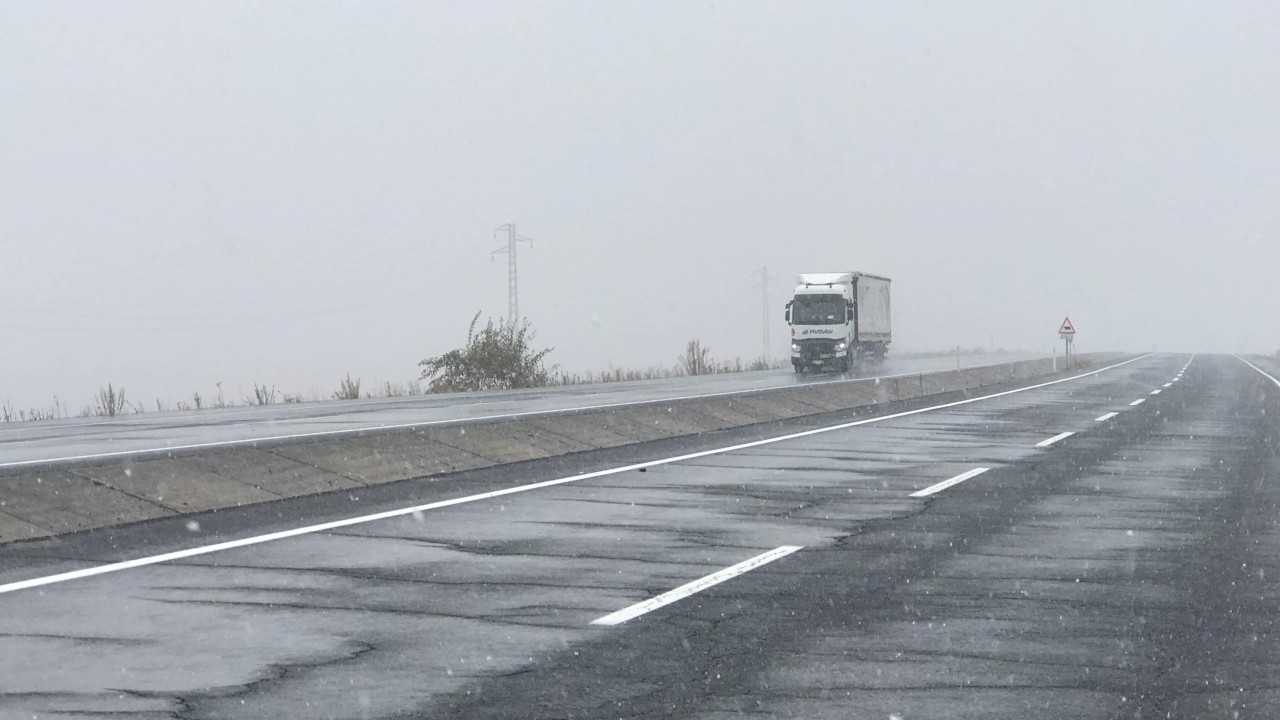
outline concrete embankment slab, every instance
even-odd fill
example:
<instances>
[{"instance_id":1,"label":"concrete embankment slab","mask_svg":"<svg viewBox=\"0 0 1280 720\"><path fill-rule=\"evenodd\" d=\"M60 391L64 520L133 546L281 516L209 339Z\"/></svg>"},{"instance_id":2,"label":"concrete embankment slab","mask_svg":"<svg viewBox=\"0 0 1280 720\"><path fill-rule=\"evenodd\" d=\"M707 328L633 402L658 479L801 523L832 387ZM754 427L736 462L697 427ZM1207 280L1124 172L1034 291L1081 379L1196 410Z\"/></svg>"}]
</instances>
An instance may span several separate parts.
<instances>
[{"instance_id":1,"label":"concrete embankment slab","mask_svg":"<svg viewBox=\"0 0 1280 720\"><path fill-rule=\"evenodd\" d=\"M108 464L77 468L76 473L88 478L99 485L177 512L193 512L274 500L283 497L260 488L257 474L248 476L244 481L204 469L190 458L183 457Z\"/></svg>"},{"instance_id":2,"label":"concrete embankment slab","mask_svg":"<svg viewBox=\"0 0 1280 720\"><path fill-rule=\"evenodd\" d=\"M660 401L626 407L408 430L374 431L357 435L238 446L160 456L145 456L0 472L0 542L10 542L158 518L406 480L751 425L977 389L1050 375L1059 368L1050 358L910 376L800 384L793 387L697 399ZM1083 363L1109 361L1118 355L1081 356Z\"/></svg>"},{"instance_id":3,"label":"concrete embankment slab","mask_svg":"<svg viewBox=\"0 0 1280 720\"><path fill-rule=\"evenodd\" d=\"M50 470L44 472L19 475L3 479L4 493L0 508L5 514L30 526L58 532L68 532L102 526L106 522L113 524L132 522L177 514L176 510L97 482L77 472ZM18 531L23 532L22 525L16 525Z\"/></svg>"},{"instance_id":4,"label":"concrete embankment slab","mask_svg":"<svg viewBox=\"0 0 1280 720\"><path fill-rule=\"evenodd\" d=\"M0 541L8 542L46 537L58 533L0 511Z\"/></svg>"},{"instance_id":5,"label":"concrete embankment slab","mask_svg":"<svg viewBox=\"0 0 1280 720\"><path fill-rule=\"evenodd\" d=\"M303 464L336 474L362 485L367 485L483 467L494 463L454 445L434 441L426 431L418 431L352 436L273 446L271 452Z\"/></svg>"},{"instance_id":6,"label":"concrete embankment slab","mask_svg":"<svg viewBox=\"0 0 1280 720\"><path fill-rule=\"evenodd\" d=\"M299 461L276 452L251 448L242 448L235 452L203 453L190 456L189 461L205 471L231 478L253 477L261 490L282 497L289 497L359 487L361 483L332 470L322 468Z\"/></svg>"}]
</instances>

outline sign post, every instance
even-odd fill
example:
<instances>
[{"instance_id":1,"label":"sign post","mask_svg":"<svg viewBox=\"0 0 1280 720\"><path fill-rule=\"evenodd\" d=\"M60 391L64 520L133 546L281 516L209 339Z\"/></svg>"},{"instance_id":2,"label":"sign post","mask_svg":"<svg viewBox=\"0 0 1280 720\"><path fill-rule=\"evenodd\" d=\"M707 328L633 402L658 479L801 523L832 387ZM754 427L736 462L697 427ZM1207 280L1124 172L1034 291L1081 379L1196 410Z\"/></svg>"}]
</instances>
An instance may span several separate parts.
<instances>
[{"instance_id":1,"label":"sign post","mask_svg":"<svg viewBox=\"0 0 1280 720\"><path fill-rule=\"evenodd\" d=\"M1062 323L1058 331L1059 335L1063 339L1065 348L1064 352L1066 365L1069 367L1072 350L1073 339L1076 331L1072 322L1068 316Z\"/></svg>"}]
</instances>

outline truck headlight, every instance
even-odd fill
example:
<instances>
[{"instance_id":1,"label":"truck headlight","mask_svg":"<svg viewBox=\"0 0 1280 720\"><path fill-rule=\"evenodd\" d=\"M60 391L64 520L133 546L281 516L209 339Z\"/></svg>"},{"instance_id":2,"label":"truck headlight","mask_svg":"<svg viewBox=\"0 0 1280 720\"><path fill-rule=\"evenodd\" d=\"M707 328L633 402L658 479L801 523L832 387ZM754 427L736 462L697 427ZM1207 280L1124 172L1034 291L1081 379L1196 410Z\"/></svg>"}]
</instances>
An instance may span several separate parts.
<instances>
[{"instance_id":1,"label":"truck headlight","mask_svg":"<svg viewBox=\"0 0 1280 720\"><path fill-rule=\"evenodd\" d=\"M797 343L792 343L791 346L791 350L794 352L799 352L801 349L799 344Z\"/></svg>"},{"instance_id":2,"label":"truck headlight","mask_svg":"<svg viewBox=\"0 0 1280 720\"><path fill-rule=\"evenodd\" d=\"M836 348L837 351L844 351L847 347L847 342L841 342L837 343Z\"/></svg>"}]
</instances>

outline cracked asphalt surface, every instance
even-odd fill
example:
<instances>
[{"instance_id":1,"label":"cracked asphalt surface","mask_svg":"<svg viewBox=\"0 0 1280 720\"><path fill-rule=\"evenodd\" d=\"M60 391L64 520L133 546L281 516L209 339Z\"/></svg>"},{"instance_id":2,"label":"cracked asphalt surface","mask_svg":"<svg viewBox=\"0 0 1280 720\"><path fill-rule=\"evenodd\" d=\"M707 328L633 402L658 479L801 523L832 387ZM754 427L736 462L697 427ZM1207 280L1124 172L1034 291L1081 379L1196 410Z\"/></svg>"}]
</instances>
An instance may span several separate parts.
<instances>
[{"instance_id":1,"label":"cracked asphalt surface","mask_svg":"<svg viewBox=\"0 0 1280 720\"><path fill-rule=\"evenodd\" d=\"M1280 458L1280 387L1233 356L1156 355L1089 377L996 398L538 490L0 595L0 717L308 718L967 718L972 717L1175 718L1280 716L1279 647L1271 626L1280 602ZM834 414L369 488L0 547L0 584L93 565L318 522L838 424L866 414ZM592 626L595 619L784 544L804 549L616 627ZM908 494L977 467L991 471L921 500ZM1076 433L1045 449L1034 444L1062 432ZM1280 364L1250 359L1275 376Z\"/></svg>"}]
</instances>

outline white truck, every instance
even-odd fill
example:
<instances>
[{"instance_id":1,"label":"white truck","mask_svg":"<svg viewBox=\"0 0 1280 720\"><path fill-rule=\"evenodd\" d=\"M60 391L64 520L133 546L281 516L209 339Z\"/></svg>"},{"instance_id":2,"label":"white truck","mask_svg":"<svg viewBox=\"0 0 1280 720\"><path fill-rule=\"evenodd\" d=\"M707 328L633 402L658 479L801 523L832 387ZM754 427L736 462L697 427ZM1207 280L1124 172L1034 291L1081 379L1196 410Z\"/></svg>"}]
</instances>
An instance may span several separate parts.
<instances>
[{"instance_id":1,"label":"white truck","mask_svg":"<svg viewBox=\"0 0 1280 720\"><path fill-rule=\"evenodd\" d=\"M891 329L890 278L859 272L799 274L793 298L786 306L786 319L791 328L791 354L793 367L798 374L812 369L846 371L860 366L865 362L879 363L883 361L892 338Z\"/></svg>"}]
</instances>

